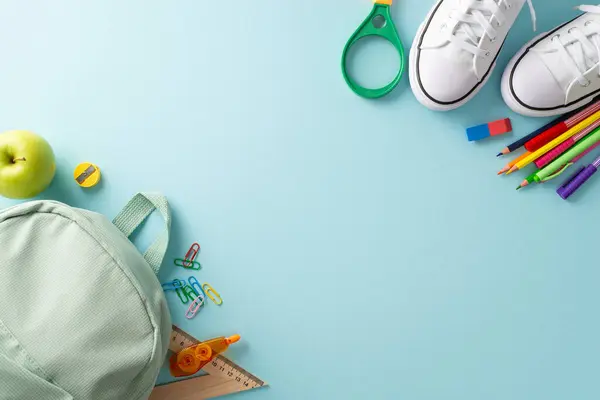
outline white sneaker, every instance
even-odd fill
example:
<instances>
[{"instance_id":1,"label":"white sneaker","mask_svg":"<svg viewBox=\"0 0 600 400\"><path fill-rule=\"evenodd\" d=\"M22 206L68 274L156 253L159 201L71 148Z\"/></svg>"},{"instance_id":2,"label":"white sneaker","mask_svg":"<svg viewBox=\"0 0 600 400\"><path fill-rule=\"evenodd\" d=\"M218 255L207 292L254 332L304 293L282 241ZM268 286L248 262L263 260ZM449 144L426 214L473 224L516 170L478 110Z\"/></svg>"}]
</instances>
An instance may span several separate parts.
<instances>
[{"instance_id":1,"label":"white sneaker","mask_svg":"<svg viewBox=\"0 0 600 400\"><path fill-rule=\"evenodd\" d=\"M529 4L535 29L535 12L530 0L439 0L420 27L410 52L410 81L413 92L419 101L428 108L441 111L452 110L464 104L474 97L487 81L496 65L496 59L508 32L526 2Z\"/></svg>"},{"instance_id":2,"label":"white sneaker","mask_svg":"<svg viewBox=\"0 0 600 400\"><path fill-rule=\"evenodd\" d=\"M573 20L537 37L526 45L511 61L505 70L502 81L502 94L507 105L516 112L528 116L550 116L566 113L592 101L600 92L600 6L581 6L577 7L586 13Z\"/></svg>"}]
</instances>

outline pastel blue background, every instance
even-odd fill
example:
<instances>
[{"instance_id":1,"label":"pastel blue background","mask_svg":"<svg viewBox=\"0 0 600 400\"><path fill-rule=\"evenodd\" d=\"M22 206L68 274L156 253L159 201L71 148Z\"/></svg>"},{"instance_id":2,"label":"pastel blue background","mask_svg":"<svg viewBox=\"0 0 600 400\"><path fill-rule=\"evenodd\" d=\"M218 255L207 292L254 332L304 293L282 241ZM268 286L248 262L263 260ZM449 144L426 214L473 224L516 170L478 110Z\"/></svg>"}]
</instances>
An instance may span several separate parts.
<instances>
[{"instance_id":1,"label":"pastel blue background","mask_svg":"<svg viewBox=\"0 0 600 400\"><path fill-rule=\"evenodd\" d=\"M0 130L31 129L49 139L57 154L58 176L44 196L114 216L131 195L140 190L161 191L170 198L174 216L172 241L162 280L186 276L186 272L171 265L172 258L183 255L193 241L202 243L200 282L210 282L224 297L222 308L210 303L194 321L185 321L183 304L169 294L174 321L201 339L240 332L244 341L230 350L229 357L270 383L271 387L234 396L239 399L354 399L467 400L596 399L599 349L597 242L599 179L590 182L572 201L564 202L554 193L558 182L517 192L513 190L526 173L500 178L495 173L506 161L494 156L506 144L546 122L510 113L499 95L500 76L510 57L534 35L526 9L510 34L490 82L472 102L456 112L434 113L419 105L409 89L407 75L391 96L374 102L355 97L343 81L338 63L346 40L372 8L368 0L245 1L69 0L50 2L3 0L0 15ZM407 49L433 1L398 0L392 13ZM535 0L541 32L575 15L576 0ZM466 142L465 127L509 116L516 131L511 135L476 143ZM72 179L72 170L81 161L97 162L104 174L103 184L95 190L81 190ZM145 246L159 227L155 218L137 241ZM356 60L355 71L364 74L363 61ZM16 203L2 198L1 207Z\"/></svg>"}]
</instances>

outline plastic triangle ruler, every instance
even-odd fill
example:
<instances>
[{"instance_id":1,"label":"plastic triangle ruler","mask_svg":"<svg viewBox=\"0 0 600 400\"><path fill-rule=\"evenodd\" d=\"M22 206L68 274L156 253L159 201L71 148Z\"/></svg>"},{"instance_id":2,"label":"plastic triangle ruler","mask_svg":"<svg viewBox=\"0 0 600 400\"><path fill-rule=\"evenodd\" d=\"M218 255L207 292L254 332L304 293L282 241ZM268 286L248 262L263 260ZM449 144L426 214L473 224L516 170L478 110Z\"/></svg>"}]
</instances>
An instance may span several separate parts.
<instances>
[{"instance_id":1,"label":"plastic triangle ruler","mask_svg":"<svg viewBox=\"0 0 600 400\"><path fill-rule=\"evenodd\" d=\"M256 388L267 386L265 382L222 355L218 355L214 360L206 365L202 370L206 375L156 386L148 400L203 400ZM169 349L175 353L201 342L179 328L173 325Z\"/></svg>"}]
</instances>

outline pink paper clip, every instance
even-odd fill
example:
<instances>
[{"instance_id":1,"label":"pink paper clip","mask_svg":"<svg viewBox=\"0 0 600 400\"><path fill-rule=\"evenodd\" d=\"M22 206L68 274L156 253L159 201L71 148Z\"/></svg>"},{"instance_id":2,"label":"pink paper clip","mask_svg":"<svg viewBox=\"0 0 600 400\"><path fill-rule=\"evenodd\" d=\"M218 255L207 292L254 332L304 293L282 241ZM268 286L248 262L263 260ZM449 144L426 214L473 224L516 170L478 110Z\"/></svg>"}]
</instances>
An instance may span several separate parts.
<instances>
[{"instance_id":1,"label":"pink paper clip","mask_svg":"<svg viewBox=\"0 0 600 400\"><path fill-rule=\"evenodd\" d=\"M197 243L193 243L186 254L184 258L184 261L183 266L187 268L191 266L191 262L195 260L200 250L200 245Z\"/></svg>"},{"instance_id":2,"label":"pink paper clip","mask_svg":"<svg viewBox=\"0 0 600 400\"><path fill-rule=\"evenodd\" d=\"M205 298L200 293L192 303L188 309L185 315L187 319L192 319L197 313L200 309L204 303Z\"/></svg>"}]
</instances>

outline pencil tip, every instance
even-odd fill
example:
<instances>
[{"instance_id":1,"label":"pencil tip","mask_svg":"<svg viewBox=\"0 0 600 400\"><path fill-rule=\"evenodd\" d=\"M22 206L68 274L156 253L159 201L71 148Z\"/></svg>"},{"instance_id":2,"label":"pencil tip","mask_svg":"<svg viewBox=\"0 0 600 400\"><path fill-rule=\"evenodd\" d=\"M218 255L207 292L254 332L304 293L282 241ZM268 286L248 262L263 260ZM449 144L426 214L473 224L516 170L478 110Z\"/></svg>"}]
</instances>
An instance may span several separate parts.
<instances>
[{"instance_id":1,"label":"pencil tip","mask_svg":"<svg viewBox=\"0 0 600 400\"><path fill-rule=\"evenodd\" d=\"M507 175L509 175L517 170L518 169L513 166L506 174Z\"/></svg>"},{"instance_id":2,"label":"pencil tip","mask_svg":"<svg viewBox=\"0 0 600 400\"><path fill-rule=\"evenodd\" d=\"M499 157L503 155L503 153L501 152L499 153L498 153L496 157Z\"/></svg>"},{"instance_id":3,"label":"pencil tip","mask_svg":"<svg viewBox=\"0 0 600 400\"><path fill-rule=\"evenodd\" d=\"M519 185L516 189L517 191L521 189L523 187Z\"/></svg>"}]
</instances>

